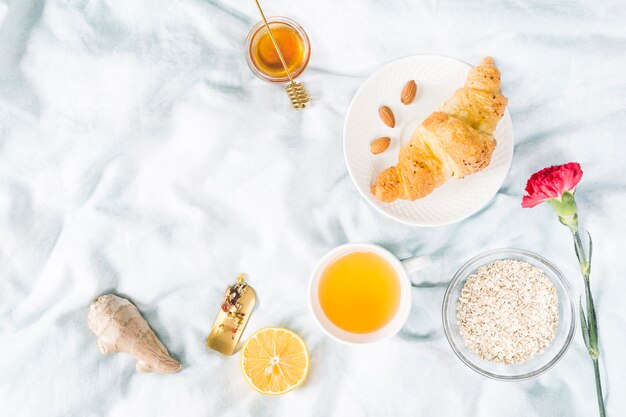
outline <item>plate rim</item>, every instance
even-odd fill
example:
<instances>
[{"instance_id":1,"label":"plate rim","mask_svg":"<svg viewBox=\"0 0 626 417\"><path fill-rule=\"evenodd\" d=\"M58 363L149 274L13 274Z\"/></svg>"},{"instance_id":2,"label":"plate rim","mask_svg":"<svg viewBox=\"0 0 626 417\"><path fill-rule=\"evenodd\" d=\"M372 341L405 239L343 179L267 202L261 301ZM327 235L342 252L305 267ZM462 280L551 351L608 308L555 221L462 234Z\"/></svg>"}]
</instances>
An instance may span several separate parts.
<instances>
[{"instance_id":1,"label":"plate rim","mask_svg":"<svg viewBox=\"0 0 626 417\"><path fill-rule=\"evenodd\" d=\"M511 135L512 139L511 154L506 170L495 193L483 204L478 208L455 220L432 223L424 223L412 222L396 216L385 211L376 205L369 198L361 189L355 180L355 176L348 162L346 147L346 134L348 118L357 97L368 81L393 64L406 59L422 57L429 57L446 58L467 65L470 69L475 67L469 63L458 58L443 54L425 53L402 56L386 63L370 74L361 84L354 94L348 106L344 119L342 137L342 145L344 161L353 185L366 202L378 212L391 219L410 226L423 227L437 227L451 225L462 221L482 210L487 204L493 200L504 183L509 174L514 153L514 130L512 118L507 105L503 117L507 115L510 120Z\"/></svg>"}]
</instances>

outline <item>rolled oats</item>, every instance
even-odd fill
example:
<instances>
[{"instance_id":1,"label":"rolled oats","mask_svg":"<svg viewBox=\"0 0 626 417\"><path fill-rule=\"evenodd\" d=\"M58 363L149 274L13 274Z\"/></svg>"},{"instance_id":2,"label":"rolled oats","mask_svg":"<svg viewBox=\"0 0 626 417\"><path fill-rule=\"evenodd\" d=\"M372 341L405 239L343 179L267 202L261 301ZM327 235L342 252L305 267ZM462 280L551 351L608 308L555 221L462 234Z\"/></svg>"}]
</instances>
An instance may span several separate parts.
<instances>
[{"instance_id":1,"label":"rolled oats","mask_svg":"<svg viewBox=\"0 0 626 417\"><path fill-rule=\"evenodd\" d=\"M467 279L457 303L457 319L461 333L467 347L485 360L507 364L524 362L543 352L555 336L558 324L558 302L556 289L544 272L526 262L509 259L496 261L480 268Z\"/></svg>"}]
</instances>

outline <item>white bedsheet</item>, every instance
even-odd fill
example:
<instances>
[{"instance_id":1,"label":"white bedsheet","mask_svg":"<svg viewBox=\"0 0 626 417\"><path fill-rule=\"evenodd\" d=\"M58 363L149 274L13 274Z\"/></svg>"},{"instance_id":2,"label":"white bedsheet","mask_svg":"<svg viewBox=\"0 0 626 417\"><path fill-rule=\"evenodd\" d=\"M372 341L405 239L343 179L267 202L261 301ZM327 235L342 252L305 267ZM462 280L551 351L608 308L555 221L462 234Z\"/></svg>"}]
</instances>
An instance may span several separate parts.
<instances>
[{"instance_id":1,"label":"white bedsheet","mask_svg":"<svg viewBox=\"0 0 626 417\"><path fill-rule=\"evenodd\" d=\"M592 367L578 330L569 353L550 372L527 382L505 383L485 379L467 368L455 357L443 334L439 311L445 287L456 269L468 258L490 247L523 247L543 254L565 272L578 294L582 288L569 235L546 206L524 211L519 205L526 179L534 171L551 164L579 161L585 172L577 194L581 214L596 243L592 277L599 317L602 371L609 417L626 414L624 211L626 207L626 6L620 1L322 1L265 1L266 14L291 16L309 31L313 51L309 70L303 76L315 100L308 110L293 112L283 90L256 79L245 65L241 42L257 18L253 1L149 0L0 0L0 416L392 416L543 416L597 416ZM513 166L500 192L482 211L457 225L429 229L409 227L380 216L359 196L347 173L342 154L342 123L350 98L367 76L386 62L415 53L447 54L473 63L490 54L500 66L516 133ZM318 330L306 308L308 272L324 252L345 242L374 242L405 258L417 253L433 255L433 265L415 277L411 318L398 336L376 345L354 348L335 344ZM245 270L260 299L244 336L263 326L285 326L303 335L311 351L311 371L305 386L281 398L262 397L251 390L239 373L239 356L223 357L203 347L225 286ZM133 359L125 355L101 356L86 323L88 305L95 296L112 291L132 299L184 369L174 376L136 373Z\"/></svg>"}]
</instances>

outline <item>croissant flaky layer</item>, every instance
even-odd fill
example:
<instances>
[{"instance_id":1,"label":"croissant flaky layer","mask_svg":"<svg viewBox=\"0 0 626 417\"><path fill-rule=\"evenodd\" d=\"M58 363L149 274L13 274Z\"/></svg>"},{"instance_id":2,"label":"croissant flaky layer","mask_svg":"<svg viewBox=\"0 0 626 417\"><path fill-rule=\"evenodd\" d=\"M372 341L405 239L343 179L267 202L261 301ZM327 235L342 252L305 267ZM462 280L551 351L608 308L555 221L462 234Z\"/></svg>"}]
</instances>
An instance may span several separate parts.
<instances>
[{"instance_id":1,"label":"croissant flaky layer","mask_svg":"<svg viewBox=\"0 0 626 417\"><path fill-rule=\"evenodd\" d=\"M443 103L439 109L426 118L413 134L410 140L401 148L398 164L381 172L371 190L372 194L382 201L391 202L397 199L415 200L424 197L452 177L462 178L482 170L489 165L496 143L493 133L506 108L507 98L500 94L500 72L494 65L492 58L487 57L477 66L470 70L464 86L456 91L450 99Z\"/></svg>"}]
</instances>

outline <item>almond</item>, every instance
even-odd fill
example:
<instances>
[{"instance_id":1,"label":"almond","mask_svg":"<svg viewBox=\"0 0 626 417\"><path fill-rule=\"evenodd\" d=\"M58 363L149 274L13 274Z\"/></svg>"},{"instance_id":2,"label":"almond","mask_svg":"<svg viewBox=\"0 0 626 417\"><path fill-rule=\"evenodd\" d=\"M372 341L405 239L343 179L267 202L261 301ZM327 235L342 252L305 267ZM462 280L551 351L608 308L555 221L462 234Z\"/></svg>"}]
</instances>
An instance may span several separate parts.
<instances>
[{"instance_id":1,"label":"almond","mask_svg":"<svg viewBox=\"0 0 626 417\"><path fill-rule=\"evenodd\" d=\"M406 105L407 105L411 104L414 100L416 96L417 92L417 85L414 80L411 80L406 83L401 93L401 102Z\"/></svg>"},{"instance_id":2,"label":"almond","mask_svg":"<svg viewBox=\"0 0 626 417\"><path fill-rule=\"evenodd\" d=\"M391 109L387 106L381 106L379 109L379 115L384 124L392 128L396 127L395 126L395 118L393 113Z\"/></svg>"},{"instance_id":3,"label":"almond","mask_svg":"<svg viewBox=\"0 0 626 417\"><path fill-rule=\"evenodd\" d=\"M383 152L389 147L391 139L388 137L381 137L371 142L370 148L372 154L379 154Z\"/></svg>"}]
</instances>

